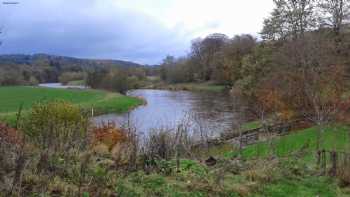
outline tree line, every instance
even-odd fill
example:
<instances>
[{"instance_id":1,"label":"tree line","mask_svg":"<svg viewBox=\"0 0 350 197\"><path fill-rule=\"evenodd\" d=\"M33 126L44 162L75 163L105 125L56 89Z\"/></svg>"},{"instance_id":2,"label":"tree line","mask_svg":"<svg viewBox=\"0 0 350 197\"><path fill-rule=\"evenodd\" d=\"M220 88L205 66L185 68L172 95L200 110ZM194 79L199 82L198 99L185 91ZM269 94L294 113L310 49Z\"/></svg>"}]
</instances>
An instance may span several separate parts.
<instances>
[{"instance_id":1,"label":"tree line","mask_svg":"<svg viewBox=\"0 0 350 197\"><path fill-rule=\"evenodd\" d=\"M96 68L87 72L86 83L89 87L96 89L103 89L112 91L116 91L124 94L130 89L136 89L142 86L146 78L147 73L145 68L130 68L126 69L110 68Z\"/></svg>"},{"instance_id":2,"label":"tree line","mask_svg":"<svg viewBox=\"0 0 350 197\"><path fill-rule=\"evenodd\" d=\"M313 64L304 62L298 57L303 55L306 56L313 50L323 50L329 54L337 52L338 57L331 57L335 62L337 58L346 56L349 27L346 22L349 22L349 0L343 0L274 0L275 7L270 16L264 20L263 28L260 33L261 40L249 34L237 35L231 38L223 34L217 33L211 34L204 38L197 38L192 41L190 53L184 57L176 58L172 56L167 56L163 61L160 71L160 75L163 80L172 83L198 81L214 81L219 84L234 85L238 83L244 83L251 78L257 78L248 75L254 74L254 69L271 69L277 64L280 66L305 66L301 64ZM285 53L288 57L282 57ZM300 60L296 62L295 58Z\"/></svg>"},{"instance_id":3,"label":"tree line","mask_svg":"<svg viewBox=\"0 0 350 197\"><path fill-rule=\"evenodd\" d=\"M60 56L56 56L44 54L37 54L33 55L0 55L0 86L13 85L35 85L39 83L51 83L60 82L65 84L71 81L85 80L87 76L87 73L102 70L119 70L132 73L136 76L144 75L148 70L145 66L130 62L115 60L95 60L83 59Z\"/></svg>"},{"instance_id":4,"label":"tree line","mask_svg":"<svg viewBox=\"0 0 350 197\"><path fill-rule=\"evenodd\" d=\"M204 38L199 38L192 41L190 53L184 57L176 58L169 56L164 59L160 69L160 77L169 83L192 82L201 82L210 81L232 87L231 93L249 106L247 111L252 116L260 118L263 122L272 117L285 120L294 117L302 117L320 125L324 125L329 122L340 117L342 113L348 109L349 99L345 99L348 81L350 61L350 27L349 22L350 0L274 0L274 8L269 17L264 20L263 28L260 34L261 39L248 34L238 35L231 38L223 34L214 33Z\"/></svg>"}]
</instances>

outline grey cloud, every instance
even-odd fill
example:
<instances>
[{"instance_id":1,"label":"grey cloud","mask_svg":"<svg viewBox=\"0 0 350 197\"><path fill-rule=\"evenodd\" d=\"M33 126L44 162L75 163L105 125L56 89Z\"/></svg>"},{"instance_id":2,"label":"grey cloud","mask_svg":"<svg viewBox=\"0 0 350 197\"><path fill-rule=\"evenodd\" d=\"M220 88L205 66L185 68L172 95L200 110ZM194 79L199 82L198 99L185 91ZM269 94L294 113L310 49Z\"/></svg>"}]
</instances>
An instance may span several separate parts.
<instances>
[{"instance_id":1,"label":"grey cloud","mask_svg":"<svg viewBox=\"0 0 350 197\"><path fill-rule=\"evenodd\" d=\"M172 29L168 29L154 19L146 15L126 10L113 8L108 5L108 0L103 5L96 0L78 0L74 1L54 0L22 0L21 4L14 7L1 7L1 12L0 17L5 18L4 23L4 33L1 37L3 44L0 48L0 53L23 53L27 54L38 53L46 53L88 58L97 58L120 59L152 64L159 63L164 56L168 54L181 55L187 50L190 39L177 31Z\"/></svg>"}]
</instances>

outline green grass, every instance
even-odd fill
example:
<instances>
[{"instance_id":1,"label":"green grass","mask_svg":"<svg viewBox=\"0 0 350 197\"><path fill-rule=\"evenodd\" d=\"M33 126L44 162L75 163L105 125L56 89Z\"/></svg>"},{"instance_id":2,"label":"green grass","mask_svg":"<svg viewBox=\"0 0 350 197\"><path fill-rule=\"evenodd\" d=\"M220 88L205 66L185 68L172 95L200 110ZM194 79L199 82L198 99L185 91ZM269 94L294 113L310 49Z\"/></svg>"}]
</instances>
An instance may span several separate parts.
<instances>
[{"instance_id":1,"label":"green grass","mask_svg":"<svg viewBox=\"0 0 350 197\"><path fill-rule=\"evenodd\" d=\"M83 80L75 80L77 81L72 81L68 82L67 86L68 85L73 86L84 86L85 85L85 81Z\"/></svg>"},{"instance_id":2,"label":"green grass","mask_svg":"<svg viewBox=\"0 0 350 197\"><path fill-rule=\"evenodd\" d=\"M55 100L61 100L68 101L80 106L85 109L89 109L94 108L96 114L109 113L113 112L118 113L126 112L132 108L142 104L141 100L136 98L124 96L120 94L97 90L84 90L62 89L45 88L41 87L34 87L15 86L11 87L0 87L0 118L9 122L13 121L16 113L22 104L24 112L28 111L32 105L38 102L45 102Z\"/></svg>"},{"instance_id":3,"label":"green grass","mask_svg":"<svg viewBox=\"0 0 350 197\"><path fill-rule=\"evenodd\" d=\"M317 144L317 134L318 130L317 127L313 127L292 133L289 135L273 139L272 144L275 150L275 155L282 157L299 150L305 148L311 152L315 152ZM322 134L321 141L321 148L329 150L335 150L344 151L348 150L350 146L349 129L347 126L336 125L326 128ZM245 147L242 152L242 156L246 158L259 157L263 157L268 156L270 148L269 143L265 142L261 142L256 144ZM237 155L237 152L233 151L225 154L226 157L231 157ZM312 159L312 155L308 155L307 159Z\"/></svg>"},{"instance_id":4,"label":"green grass","mask_svg":"<svg viewBox=\"0 0 350 197\"><path fill-rule=\"evenodd\" d=\"M315 173L301 173L298 175L285 177L285 175L279 176L276 181L270 182L259 186L259 189L252 196L290 197L299 196L303 197L314 196L350 196L350 193L346 191L346 188L341 190L334 179L320 176L316 176ZM289 135L273 139L272 144L275 150L274 154L279 158L288 160L293 163L293 161L305 167L299 167L304 170L309 169L309 170L316 169L316 152L318 127L313 127L294 132ZM327 127L321 135L321 143L320 145L322 149L349 152L350 148L350 134L348 126L338 124ZM262 142L245 147L242 151L242 157L248 160L256 158L264 159L268 158L270 152L271 154L270 144L267 142ZM226 151L222 149L223 154L222 155L228 159L238 155L238 151ZM281 168L282 172L286 172L296 167L296 164L289 164L291 167L285 166ZM296 153L303 150L304 154L299 154L298 159L291 155L292 153ZM253 123L247 123L246 128L252 128L259 124Z\"/></svg>"},{"instance_id":5,"label":"green grass","mask_svg":"<svg viewBox=\"0 0 350 197\"><path fill-rule=\"evenodd\" d=\"M259 196L280 197L309 197L313 196L328 197L334 197L338 196L337 189L336 191L337 186L334 181L325 177L321 177L311 176L309 177L305 177L301 179L281 179L277 182L272 184L268 184L262 188L258 195L253 195L257 197Z\"/></svg>"},{"instance_id":6,"label":"green grass","mask_svg":"<svg viewBox=\"0 0 350 197\"><path fill-rule=\"evenodd\" d=\"M167 175L159 173L153 173L148 175L141 172L134 173L120 179L119 183L116 187L117 194L121 196L186 196L245 196L258 197L262 196L275 197L305 197L314 196L327 197L346 196L333 179L327 177L310 175L310 171L306 170L305 174L296 176L291 173L287 165L296 165L293 161L286 163L284 167L275 168L271 175L271 181L256 180L256 182L249 180L245 173L232 173L229 169L222 177L222 185L219 187L215 182L218 175L215 172L215 170L197 162L190 160L180 160L180 172L174 172L175 168L175 161L169 161L168 168L173 168L173 173ZM305 170L302 166L299 170Z\"/></svg>"},{"instance_id":7,"label":"green grass","mask_svg":"<svg viewBox=\"0 0 350 197\"><path fill-rule=\"evenodd\" d=\"M323 197L350 196L349 187L344 188L339 187L337 179L317 175L316 158L316 143L318 128L314 127L294 132L289 135L273 139L273 144L275 148L275 154L281 163L278 168L272 168L271 175L268 175L274 180L259 183L257 188L248 196L258 197L262 196L277 197L292 197L296 196L301 197L318 196ZM340 125L331 125L322 134L322 139L321 148L329 150L335 150L349 152L350 148L350 134L348 126ZM242 157L248 161L253 161L257 158L264 160L268 159L270 145L266 142L259 143L245 147L242 152ZM238 151L233 151L229 151L227 146L222 145L220 146L211 148L210 154L220 158L225 156L228 160L238 155ZM243 175L228 175L227 172L225 176L232 177L232 180L226 178L224 182L227 187L237 184L243 189L246 180ZM305 154L297 154L300 156L291 156L291 153L298 152L303 149ZM258 124L252 123L248 123L247 127L252 128Z\"/></svg>"},{"instance_id":8,"label":"green grass","mask_svg":"<svg viewBox=\"0 0 350 197\"><path fill-rule=\"evenodd\" d=\"M259 122L261 121L251 121L253 122L248 122L242 125L241 127L243 131L256 129L262 126L263 125Z\"/></svg>"}]
</instances>

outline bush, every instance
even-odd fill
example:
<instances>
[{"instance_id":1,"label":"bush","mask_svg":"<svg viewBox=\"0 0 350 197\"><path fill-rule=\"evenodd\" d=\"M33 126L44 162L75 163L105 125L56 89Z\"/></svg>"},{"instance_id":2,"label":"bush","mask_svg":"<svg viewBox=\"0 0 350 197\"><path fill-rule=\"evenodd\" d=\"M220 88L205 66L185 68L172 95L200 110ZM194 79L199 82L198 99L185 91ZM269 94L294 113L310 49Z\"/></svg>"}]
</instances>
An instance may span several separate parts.
<instances>
[{"instance_id":1,"label":"bush","mask_svg":"<svg viewBox=\"0 0 350 197\"><path fill-rule=\"evenodd\" d=\"M63 84L67 84L72 81L84 80L85 78L85 73L83 72L66 72L62 74L59 77L59 82L61 82Z\"/></svg>"},{"instance_id":2,"label":"bush","mask_svg":"<svg viewBox=\"0 0 350 197\"><path fill-rule=\"evenodd\" d=\"M151 132L148 141L146 142L146 146L147 154L150 159L163 159L168 160L172 158L174 156L175 152L175 138L171 133L171 132L164 130L158 130L160 131L155 131Z\"/></svg>"},{"instance_id":3,"label":"bush","mask_svg":"<svg viewBox=\"0 0 350 197\"><path fill-rule=\"evenodd\" d=\"M11 190L18 187L18 183L21 178L21 176L26 164L28 156L24 153L24 149L26 149L29 147L25 147L24 139L20 132L15 129L8 127L5 125L0 123L0 197L2 193L7 193L9 196L13 194Z\"/></svg>"},{"instance_id":4,"label":"bush","mask_svg":"<svg viewBox=\"0 0 350 197\"><path fill-rule=\"evenodd\" d=\"M138 78L137 76L133 76L132 73L122 69L113 69L109 70L103 69L97 69L92 71L88 72L87 77L86 84L90 87L98 89L103 89L111 91L116 91L125 94L129 89L133 89L138 88L142 85L142 78Z\"/></svg>"},{"instance_id":5,"label":"bush","mask_svg":"<svg viewBox=\"0 0 350 197\"><path fill-rule=\"evenodd\" d=\"M130 159L133 152L133 138L127 130L122 129L118 128L115 124L104 124L100 126L93 129L91 143L93 148L93 152L101 156L106 155L111 156L114 161L115 165L121 166L132 163Z\"/></svg>"},{"instance_id":6,"label":"bush","mask_svg":"<svg viewBox=\"0 0 350 197\"><path fill-rule=\"evenodd\" d=\"M43 103L39 103L34 105L29 115L28 120L24 124L25 130L27 135L30 136L33 141L44 150L51 150L60 151L64 153L73 148L78 148L81 143L76 143L84 139L86 135L88 124L88 120L80 108L70 103L62 101L52 101L54 102Z\"/></svg>"}]
</instances>

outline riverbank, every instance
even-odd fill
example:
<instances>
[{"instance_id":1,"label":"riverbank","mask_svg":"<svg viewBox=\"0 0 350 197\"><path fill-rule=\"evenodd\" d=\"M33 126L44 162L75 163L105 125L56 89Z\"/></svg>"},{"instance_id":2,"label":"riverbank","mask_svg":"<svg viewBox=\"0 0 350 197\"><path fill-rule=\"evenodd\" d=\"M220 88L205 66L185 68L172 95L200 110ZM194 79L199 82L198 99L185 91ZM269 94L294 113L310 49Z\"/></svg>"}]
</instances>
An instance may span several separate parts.
<instances>
[{"instance_id":1,"label":"riverbank","mask_svg":"<svg viewBox=\"0 0 350 197\"><path fill-rule=\"evenodd\" d=\"M210 92L222 92L229 89L227 88L229 87L222 85L218 85L214 83L210 82L198 83L185 83L169 84L161 82L157 83L155 83L147 86L144 88L151 89L167 90L176 91L192 91L205 92L203 91Z\"/></svg>"},{"instance_id":2,"label":"riverbank","mask_svg":"<svg viewBox=\"0 0 350 197\"><path fill-rule=\"evenodd\" d=\"M139 171L128 176L120 180L116 190L119 195L130 196L142 196L142 194L166 196L171 193L175 196L260 196L284 196L288 197L301 196L350 196L350 188L346 185L347 177L330 177L325 174L317 167L316 154L317 127L311 127L311 128L299 130L289 135L274 139L272 145L275 148L271 151L269 142L262 142L258 144L250 145L243 149L241 156L238 155L238 150L233 150L232 145L224 148L212 147L206 157L211 156L215 157L216 161L213 166L207 166L204 162L188 159L180 160L179 169L176 166L176 160L162 161L163 170L158 173L145 174L144 172ZM329 150L340 151L348 150L350 143L348 133L348 127L340 125L333 125L325 130L322 136L323 142L320 148ZM328 161L327 166L331 167Z\"/></svg>"},{"instance_id":3,"label":"riverbank","mask_svg":"<svg viewBox=\"0 0 350 197\"><path fill-rule=\"evenodd\" d=\"M170 133L165 133L159 130L145 138L147 144L152 143L151 151L133 152L141 148L133 138L121 137L130 134L133 130L121 130L110 125L94 129L95 137L90 146L81 146L85 149L70 149L73 151L59 152L50 156L51 163L37 167L40 162L39 158L46 150L36 145L37 141L32 136L28 136L32 141L28 141L24 150L33 155L30 161L23 170L20 188L24 194L35 194L44 190L47 195L102 196L230 196L238 197L276 196L350 196L350 176L338 176L350 171L342 163L349 160L340 160L344 157L339 155L338 166L339 172L337 176L329 177L328 173L332 165L328 160L325 170L318 168L316 156L316 143L318 132L317 128L300 129L288 135L273 138L272 143L266 140L259 143L247 146L240 152L238 147L232 144L227 144L223 147L213 146L201 150L207 154L197 154L188 146L191 141L181 142L188 137L181 138L179 145L174 146L174 139ZM322 133L323 142L319 148L343 152L349 150L350 140L347 126L337 125L332 125ZM242 129L254 129L260 126L259 121L243 124ZM65 143L72 138L55 138L54 140ZM8 159L10 166L16 166L15 161L21 161ZM168 157L161 157L163 149ZM41 174L37 174L37 169L44 169ZM59 131L68 129L58 127ZM12 177L12 173L7 173L8 177ZM43 123L38 122L39 129ZM8 128L9 132L16 130ZM49 126L51 122L44 123ZM80 143L86 143L83 139ZM41 131L46 132L47 128ZM75 124L71 125L75 129ZM92 136L88 135L88 140Z\"/></svg>"},{"instance_id":4,"label":"riverbank","mask_svg":"<svg viewBox=\"0 0 350 197\"><path fill-rule=\"evenodd\" d=\"M86 82L83 80L77 80L75 81L70 81L66 84L69 86L86 86Z\"/></svg>"},{"instance_id":5,"label":"riverbank","mask_svg":"<svg viewBox=\"0 0 350 197\"><path fill-rule=\"evenodd\" d=\"M61 100L68 101L81 107L86 110L94 109L94 114L96 115L110 113L124 113L144 103L143 99L126 96L116 93L99 90L89 90L67 89L59 89L40 87L18 86L14 86L10 87L0 87L0 119L8 123L13 123L17 112L22 104L24 114L30 109L32 105L38 102L45 102L55 100Z\"/></svg>"},{"instance_id":6,"label":"riverbank","mask_svg":"<svg viewBox=\"0 0 350 197\"><path fill-rule=\"evenodd\" d=\"M305 158L306 160L315 162L315 158L313 154L317 151L317 142L318 128L316 126L304 129L295 131L287 135L273 138L271 144L268 142L259 142L255 144L248 146L242 150L242 157L249 159L260 157L267 157L271 153L279 157L284 157L288 156L288 154L299 151L306 151ZM321 140L320 149L331 150L343 152L347 151L350 145L350 137L348 134L349 127L344 125L338 124L340 125L332 125L325 128L321 135ZM225 157L230 158L237 156L238 152L235 151L232 151L224 153ZM274 150L273 150L268 146L273 146Z\"/></svg>"}]
</instances>

